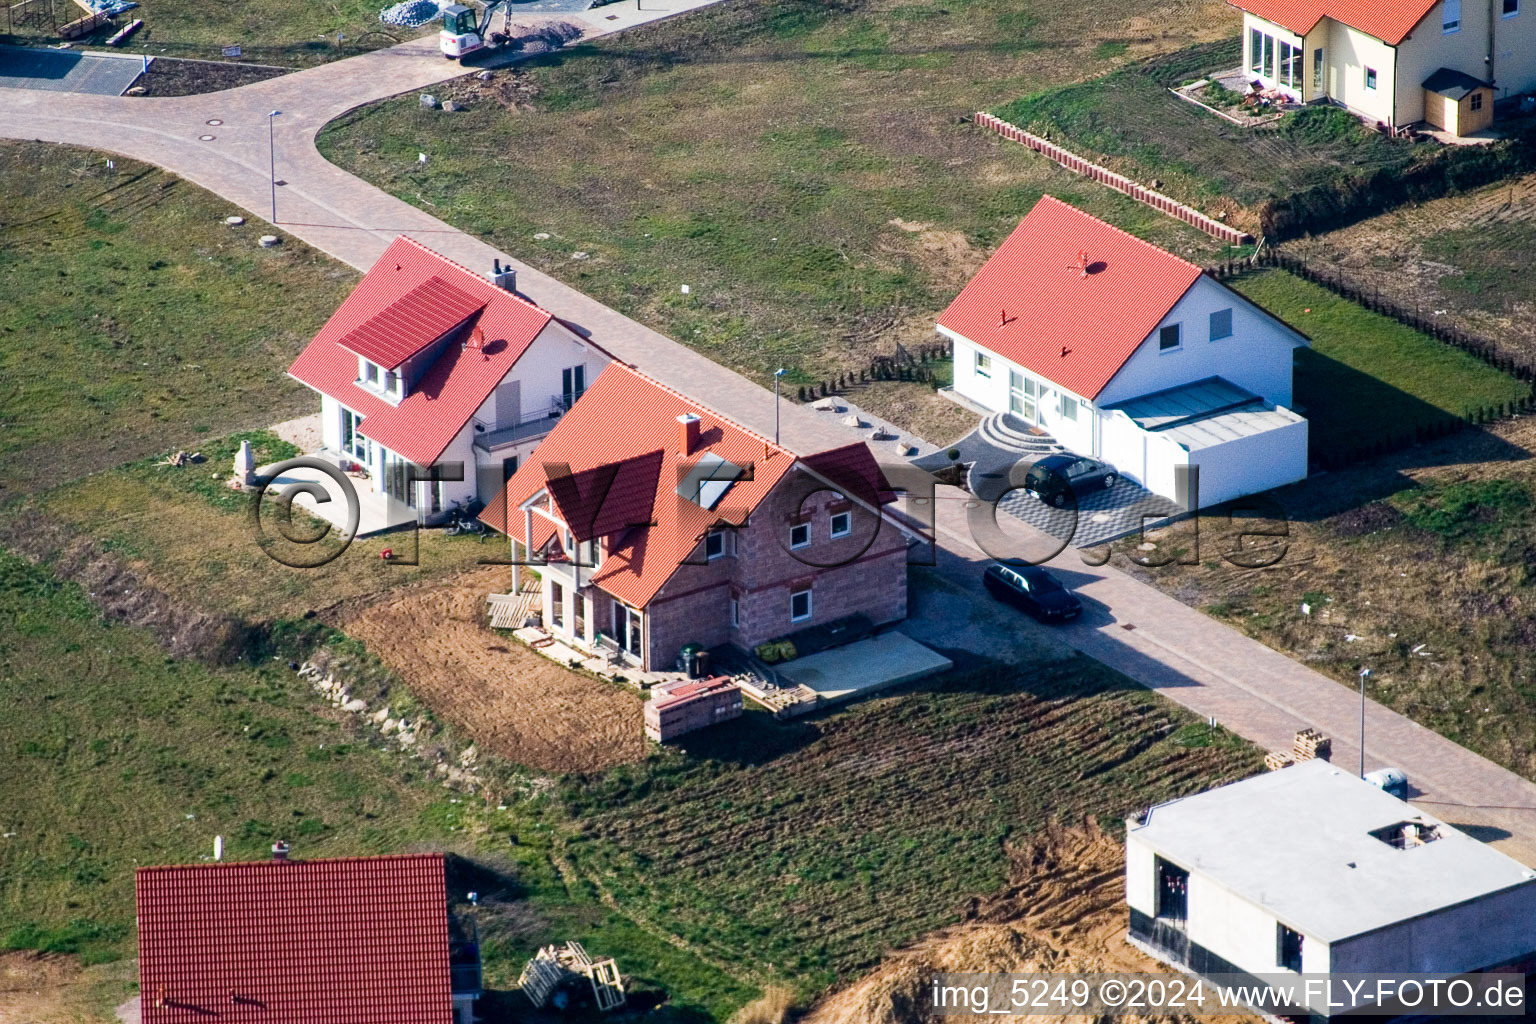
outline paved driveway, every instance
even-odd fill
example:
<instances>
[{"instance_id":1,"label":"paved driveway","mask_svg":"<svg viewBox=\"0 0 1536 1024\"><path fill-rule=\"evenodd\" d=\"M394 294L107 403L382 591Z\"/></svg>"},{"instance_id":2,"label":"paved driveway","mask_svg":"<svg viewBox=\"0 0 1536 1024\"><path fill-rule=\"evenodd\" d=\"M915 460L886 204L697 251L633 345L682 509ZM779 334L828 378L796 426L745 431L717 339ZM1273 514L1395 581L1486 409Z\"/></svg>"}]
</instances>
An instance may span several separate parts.
<instances>
[{"instance_id":1,"label":"paved driveway","mask_svg":"<svg viewBox=\"0 0 1536 1024\"><path fill-rule=\"evenodd\" d=\"M106 56L70 51L0 46L0 88L82 93L118 97L130 87L143 72L142 57Z\"/></svg>"}]
</instances>

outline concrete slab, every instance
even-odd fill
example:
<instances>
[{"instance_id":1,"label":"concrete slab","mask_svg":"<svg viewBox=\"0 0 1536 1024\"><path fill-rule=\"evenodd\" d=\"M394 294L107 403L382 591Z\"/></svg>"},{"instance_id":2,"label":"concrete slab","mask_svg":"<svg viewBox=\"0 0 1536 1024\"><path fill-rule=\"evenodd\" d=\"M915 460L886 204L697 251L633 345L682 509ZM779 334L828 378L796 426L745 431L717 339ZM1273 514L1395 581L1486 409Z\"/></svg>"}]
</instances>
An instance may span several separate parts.
<instances>
[{"instance_id":1,"label":"concrete slab","mask_svg":"<svg viewBox=\"0 0 1536 1024\"><path fill-rule=\"evenodd\" d=\"M298 485L306 488L295 493L293 504L345 531L349 514L348 503L334 479L322 470L301 467L283 472L270 480L266 492L277 496ZM391 500L374 492L370 480L351 478L359 513L356 537L363 537L408 525L416 521L416 513L402 503ZM269 465L257 469L258 476L269 477L273 466ZM316 488L329 499L320 502L313 492Z\"/></svg>"},{"instance_id":2,"label":"concrete slab","mask_svg":"<svg viewBox=\"0 0 1536 1024\"><path fill-rule=\"evenodd\" d=\"M953 665L951 661L898 631L891 631L875 637L775 666L779 675L790 685L802 685L814 691L823 703L834 703L945 671Z\"/></svg>"},{"instance_id":3,"label":"concrete slab","mask_svg":"<svg viewBox=\"0 0 1536 1024\"><path fill-rule=\"evenodd\" d=\"M0 87L92 94L120 97L144 71L141 56L110 56L66 50L49 50L6 46L0 48Z\"/></svg>"}]
</instances>

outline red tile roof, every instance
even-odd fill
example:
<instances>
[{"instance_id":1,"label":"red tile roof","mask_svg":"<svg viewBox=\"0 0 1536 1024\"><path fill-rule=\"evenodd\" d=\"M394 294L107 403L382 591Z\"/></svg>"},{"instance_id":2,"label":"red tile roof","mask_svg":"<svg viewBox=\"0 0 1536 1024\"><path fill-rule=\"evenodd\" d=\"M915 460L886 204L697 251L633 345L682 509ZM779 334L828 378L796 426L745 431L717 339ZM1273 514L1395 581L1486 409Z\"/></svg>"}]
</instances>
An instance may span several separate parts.
<instances>
[{"instance_id":1,"label":"red tile roof","mask_svg":"<svg viewBox=\"0 0 1536 1024\"><path fill-rule=\"evenodd\" d=\"M136 874L142 1024L201 1024L209 1020L242 1024L452 1024L445 868L441 854L306 861L233 863L139 869Z\"/></svg>"},{"instance_id":2,"label":"red tile roof","mask_svg":"<svg viewBox=\"0 0 1536 1024\"><path fill-rule=\"evenodd\" d=\"M610 364L480 517L491 526L523 541L524 519L519 506L546 488L573 534L583 522L591 536L607 536L613 545L590 581L634 607L645 607L694 549L705 532L723 521L741 525L797 460L796 455L623 364ZM679 495L678 489L686 475L708 452L750 471L735 482L711 511ZM827 467L841 474L851 498L889 491L877 463L862 442L828 452ZM678 455L678 417L686 412L701 416L699 448L685 457ZM534 549L540 549L554 534L546 518L534 516ZM570 471L569 482L552 483L549 471L556 466ZM851 475L860 464L870 477L857 487ZM851 449L862 449L866 463Z\"/></svg>"},{"instance_id":3,"label":"red tile roof","mask_svg":"<svg viewBox=\"0 0 1536 1024\"><path fill-rule=\"evenodd\" d=\"M1230 4L1305 37L1325 16L1368 34L1393 46L1397 46L1434 6L1437 0L1229 0Z\"/></svg>"},{"instance_id":4,"label":"red tile roof","mask_svg":"<svg viewBox=\"0 0 1536 1024\"><path fill-rule=\"evenodd\" d=\"M437 276L432 276L337 340L337 344L387 369L393 369L461 324L485 307L485 298L476 299Z\"/></svg>"},{"instance_id":5,"label":"red tile roof","mask_svg":"<svg viewBox=\"0 0 1536 1024\"><path fill-rule=\"evenodd\" d=\"M551 320L551 314L404 236L395 240L287 371L291 376L365 417L360 432L384 447L420 465L431 465ZM460 330L397 406L357 385L358 356L345 345L371 323L371 344L409 347L432 327L421 327L420 305L412 296L432 296L456 309L478 302L481 308L460 322ZM466 349L458 342L478 331L484 340L483 350ZM390 339L391 323L401 328L398 343ZM462 294L465 300L452 299L450 293ZM431 322L441 324L450 312ZM435 279L445 287L429 285Z\"/></svg>"},{"instance_id":6,"label":"red tile roof","mask_svg":"<svg viewBox=\"0 0 1536 1024\"><path fill-rule=\"evenodd\" d=\"M942 314L939 325L1083 397L1094 398L1200 276L1200 268L1050 196L1044 196ZM1085 254L1089 270L1085 275L1080 267Z\"/></svg>"}]
</instances>

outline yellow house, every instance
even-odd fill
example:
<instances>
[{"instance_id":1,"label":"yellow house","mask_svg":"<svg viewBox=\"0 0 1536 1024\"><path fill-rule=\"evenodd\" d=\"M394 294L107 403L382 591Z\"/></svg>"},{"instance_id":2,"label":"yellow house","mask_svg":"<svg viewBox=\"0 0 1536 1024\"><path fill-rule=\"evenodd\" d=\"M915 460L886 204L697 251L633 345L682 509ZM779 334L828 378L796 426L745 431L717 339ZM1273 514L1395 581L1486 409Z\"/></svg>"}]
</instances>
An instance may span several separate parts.
<instances>
[{"instance_id":1,"label":"yellow house","mask_svg":"<svg viewBox=\"0 0 1536 1024\"><path fill-rule=\"evenodd\" d=\"M1268 88L1276 88L1303 103L1329 99L1366 118L1394 128L1426 121L1462 136L1488 126L1495 100L1536 90L1536 9L1523 13L1522 6L1536 7L1536 0L1228 0L1244 13L1243 56L1245 73Z\"/></svg>"}]
</instances>

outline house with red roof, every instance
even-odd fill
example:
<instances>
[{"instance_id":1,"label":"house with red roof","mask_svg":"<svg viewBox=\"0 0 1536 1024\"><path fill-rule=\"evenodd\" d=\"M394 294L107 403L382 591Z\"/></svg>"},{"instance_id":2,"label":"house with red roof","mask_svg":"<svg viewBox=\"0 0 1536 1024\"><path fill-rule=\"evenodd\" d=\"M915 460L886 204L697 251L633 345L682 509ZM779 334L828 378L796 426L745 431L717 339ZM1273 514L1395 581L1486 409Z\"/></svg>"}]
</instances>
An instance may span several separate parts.
<instances>
[{"instance_id":1,"label":"house with red roof","mask_svg":"<svg viewBox=\"0 0 1536 1024\"><path fill-rule=\"evenodd\" d=\"M1297 481L1307 474L1307 421L1291 409L1294 351L1309 341L1293 329L1192 264L1047 195L1040 200L938 319L938 330L953 341L955 394L1046 433L1072 452L1112 463L1122 476L1189 509L1195 501L1205 506ZM1190 494L1187 467L1198 467L1198 495Z\"/></svg>"},{"instance_id":2,"label":"house with red roof","mask_svg":"<svg viewBox=\"0 0 1536 1024\"><path fill-rule=\"evenodd\" d=\"M404 235L393 242L287 371L320 395L324 457L367 475L368 486L358 489L379 501L392 500L399 513L389 520L437 521L455 504L489 500L576 401L609 360L608 354L548 312L516 293L513 272L496 265L483 275L462 267ZM427 467L461 466L458 480L445 467L428 480Z\"/></svg>"},{"instance_id":3,"label":"house with red roof","mask_svg":"<svg viewBox=\"0 0 1536 1024\"><path fill-rule=\"evenodd\" d=\"M609 654L645 671L671 671L683 646L753 648L762 643L859 615L877 626L905 618L908 533L885 508L896 499L867 446L861 442L805 455L775 443L627 366L611 363L579 402L546 437L534 459L523 464L481 519L512 538L515 561L539 566L544 630L575 649Z\"/></svg>"},{"instance_id":4,"label":"house with red roof","mask_svg":"<svg viewBox=\"0 0 1536 1024\"><path fill-rule=\"evenodd\" d=\"M139 868L135 877L139 952L140 1018L143 1024L196 1024L213 1019L234 1024L269 1024L276 1021L330 1024L470 1024L474 1002L480 992L480 962L475 924L450 915L444 858L440 853L302 861L289 858L286 843L277 843L271 860Z\"/></svg>"},{"instance_id":5,"label":"house with red roof","mask_svg":"<svg viewBox=\"0 0 1536 1024\"><path fill-rule=\"evenodd\" d=\"M1536 12L1521 11L1530 0L1228 0L1243 13L1243 71L1254 80L1299 102L1328 101L1344 106L1370 120L1396 128L1421 122L1463 136L1485 129L1493 118L1493 100L1536 91Z\"/></svg>"}]
</instances>

